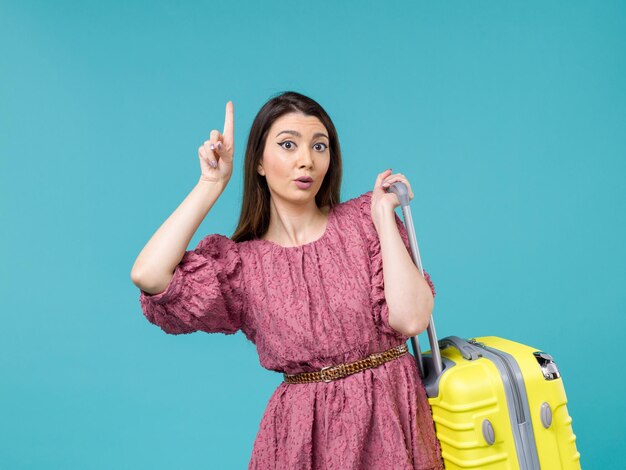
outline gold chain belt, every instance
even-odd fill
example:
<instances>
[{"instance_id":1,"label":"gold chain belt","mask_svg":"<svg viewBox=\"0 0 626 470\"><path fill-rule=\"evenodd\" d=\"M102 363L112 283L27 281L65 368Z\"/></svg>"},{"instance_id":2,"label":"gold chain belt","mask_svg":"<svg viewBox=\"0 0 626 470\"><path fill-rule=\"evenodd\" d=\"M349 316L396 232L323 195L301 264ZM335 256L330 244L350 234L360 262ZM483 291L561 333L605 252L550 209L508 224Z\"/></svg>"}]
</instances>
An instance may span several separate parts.
<instances>
[{"instance_id":1,"label":"gold chain belt","mask_svg":"<svg viewBox=\"0 0 626 470\"><path fill-rule=\"evenodd\" d=\"M388 350L378 353L374 353L363 359L348 363L340 364L333 366L327 366L316 372L305 372L291 375L284 373L284 381L287 383L306 383L323 381L328 382L356 373L369 368L373 368L398 357L408 352L408 346L404 343Z\"/></svg>"}]
</instances>

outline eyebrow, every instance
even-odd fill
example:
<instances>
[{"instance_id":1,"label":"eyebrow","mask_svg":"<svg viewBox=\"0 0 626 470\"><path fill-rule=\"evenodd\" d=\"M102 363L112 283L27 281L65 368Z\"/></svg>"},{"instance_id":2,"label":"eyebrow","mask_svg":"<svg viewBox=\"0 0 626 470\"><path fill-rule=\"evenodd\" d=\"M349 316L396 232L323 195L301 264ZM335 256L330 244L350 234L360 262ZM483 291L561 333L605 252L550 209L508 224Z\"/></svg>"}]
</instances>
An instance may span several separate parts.
<instances>
[{"instance_id":1,"label":"eyebrow","mask_svg":"<svg viewBox=\"0 0 626 470\"><path fill-rule=\"evenodd\" d=\"M294 135L298 137L302 137L301 133L297 131L293 130L283 130L276 135L276 138L277 136L283 133L289 133ZM315 132L317 133L313 134L313 138L320 137L324 137L330 140L327 135L321 132Z\"/></svg>"}]
</instances>

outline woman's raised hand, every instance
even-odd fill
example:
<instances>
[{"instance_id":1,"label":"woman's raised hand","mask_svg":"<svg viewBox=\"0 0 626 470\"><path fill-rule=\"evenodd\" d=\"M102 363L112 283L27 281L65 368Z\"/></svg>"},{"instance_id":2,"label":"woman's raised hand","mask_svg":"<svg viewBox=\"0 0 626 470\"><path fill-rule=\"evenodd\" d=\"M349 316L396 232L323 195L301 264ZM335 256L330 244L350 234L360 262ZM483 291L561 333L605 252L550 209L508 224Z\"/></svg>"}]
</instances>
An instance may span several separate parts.
<instances>
[{"instance_id":1,"label":"woman's raised hand","mask_svg":"<svg viewBox=\"0 0 626 470\"><path fill-rule=\"evenodd\" d=\"M392 170L388 169L378 175L372 192L371 205L371 211L372 219L377 227L378 222L400 205L399 199L395 193L387 192L391 184L400 181L404 182L408 187L410 201L414 196L410 184L405 176L400 173L392 174Z\"/></svg>"},{"instance_id":2,"label":"woman's raised hand","mask_svg":"<svg viewBox=\"0 0 626 470\"><path fill-rule=\"evenodd\" d=\"M234 149L234 107L232 101L228 101L226 105L224 127L222 133L215 129L210 132L210 138L199 147L198 152L201 169L201 175L200 180L216 183L220 183L227 184L232 174Z\"/></svg>"}]
</instances>

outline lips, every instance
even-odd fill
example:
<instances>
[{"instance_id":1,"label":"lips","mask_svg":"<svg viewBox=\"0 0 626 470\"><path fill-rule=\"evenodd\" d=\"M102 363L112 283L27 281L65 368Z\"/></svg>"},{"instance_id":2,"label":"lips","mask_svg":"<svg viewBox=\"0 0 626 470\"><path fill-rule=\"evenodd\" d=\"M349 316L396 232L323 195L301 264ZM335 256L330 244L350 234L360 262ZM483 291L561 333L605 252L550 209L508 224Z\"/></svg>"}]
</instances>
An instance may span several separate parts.
<instances>
[{"instance_id":1,"label":"lips","mask_svg":"<svg viewBox=\"0 0 626 470\"><path fill-rule=\"evenodd\" d=\"M307 190L311 188L313 184L313 178L309 176L302 176L294 180L295 185L300 189L303 190Z\"/></svg>"}]
</instances>

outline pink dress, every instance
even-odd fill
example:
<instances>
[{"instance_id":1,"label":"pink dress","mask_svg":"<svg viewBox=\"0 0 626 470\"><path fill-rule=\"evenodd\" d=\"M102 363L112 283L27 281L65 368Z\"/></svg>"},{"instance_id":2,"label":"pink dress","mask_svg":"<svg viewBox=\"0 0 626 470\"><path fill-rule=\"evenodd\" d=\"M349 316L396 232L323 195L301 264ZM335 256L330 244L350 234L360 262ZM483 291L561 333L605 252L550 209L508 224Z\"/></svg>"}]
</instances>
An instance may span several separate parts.
<instances>
[{"instance_id":1,"label":"pink dress","mask_svg":"<svg viewBox=\"0 0 626 470\"><path fill-rule=\"evenodd\" d=\"M140 302L145 317L171 335L199 331L232 334L240 330L256 345L261 365L267 369L290 374L318 370L325 366L354 361L405 342L410 338L399 333L390 326L385 298L380 242L370 214L371 191L331 208L325 233L318 240L296 247L283 247L264 239L236 243L221 235L210 235L201 240L195 250L186 252L165 292L153 295L140 291ZM442 469L441 450L435 435L430 407L412 355L406 354L375 368L369 369L334 381L303 384L280 384L271 396L258 429L248 469ZM408 249L406 230L400 219L396 216L401 235Z\"/></svg>"}]
</instances>

